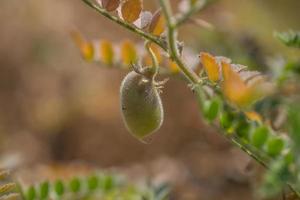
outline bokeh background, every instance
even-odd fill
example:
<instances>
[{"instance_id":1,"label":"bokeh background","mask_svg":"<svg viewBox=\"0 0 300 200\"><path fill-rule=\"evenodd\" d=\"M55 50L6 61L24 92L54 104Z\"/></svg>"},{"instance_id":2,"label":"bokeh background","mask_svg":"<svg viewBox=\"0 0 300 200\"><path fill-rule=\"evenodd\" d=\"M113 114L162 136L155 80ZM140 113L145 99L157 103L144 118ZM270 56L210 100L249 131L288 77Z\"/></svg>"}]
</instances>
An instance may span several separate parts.
<instances>
[{"instance_id":1,"label":"bokeh background","mask_svg":"<svg viewBox=\"0 0 300 200\"><path fill-rule=\"evenodd\" d=\"M5 167L33 169L37 166L80 162L102 169L118 168L131 175L169 181L174 187L172 194L175 199L217 199L242 199L254 199L253 192L258 178L257 167L239 150L233 147L213 129L206 125L201 118L192 94L184 82L177 80L170 80L166 85L162 96L165 109L165 121L162 127L155 135L152 142L146 145L138 141L128 134L122 122L119 107L119 85L126 72L113 69L109 69L104 66L83 61L69 34L71 30L77 29L90 39L101 38L117 42L130 38L136 42L142 42L139 38L105 19L78 0L0 0L0 159L0 166ZM197 16L213 24L215 28L211 30L187 24L181 32L180 38L196 52L207 51L232 58L236 62L267 71L270 58L282 57L295 60L300 53L286 48L273 38L273 31L300 30L300 0L220 0ZM144 1L146 8L153 11L157 8L156 1ZM175 8L177 2L172 0Z\"/></svg>"}]
</instances>

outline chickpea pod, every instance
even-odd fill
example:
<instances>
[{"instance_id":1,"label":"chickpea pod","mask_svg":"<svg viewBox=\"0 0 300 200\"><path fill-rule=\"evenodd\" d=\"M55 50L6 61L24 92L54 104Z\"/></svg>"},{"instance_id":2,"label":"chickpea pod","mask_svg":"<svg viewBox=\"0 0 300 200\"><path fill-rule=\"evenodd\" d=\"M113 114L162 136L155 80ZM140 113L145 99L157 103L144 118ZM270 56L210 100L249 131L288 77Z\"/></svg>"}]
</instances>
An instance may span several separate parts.
<instances>
[{"instance_id":1,"label":"chickpea pod","mask_svg":"<svg viewBox=\"0 0 300 200\"><path fill-rule=\"evenodd\" d=\"M156 72L153 71L151 67L145 67L143 68L139 66L133 65L133 71L127 74L123 81L121 85L120 92L120 101L122 114L124 122L129 132L135 137L141 140L148 136L160 128L162 124L163 120L163 108L161 99L159 94L165 81L159 82L155 81Z\"/></svg>"}]
</instances>

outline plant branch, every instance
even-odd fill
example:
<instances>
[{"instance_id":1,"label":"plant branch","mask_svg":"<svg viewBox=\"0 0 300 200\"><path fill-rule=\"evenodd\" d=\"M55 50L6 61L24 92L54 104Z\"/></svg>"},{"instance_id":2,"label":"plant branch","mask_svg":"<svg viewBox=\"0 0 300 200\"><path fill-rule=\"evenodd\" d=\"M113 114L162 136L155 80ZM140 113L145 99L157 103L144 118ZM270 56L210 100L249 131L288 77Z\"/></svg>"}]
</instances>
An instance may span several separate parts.
<instances>
[{"instance_id":1,"label":"plant branch","mask_svg":"<svg viewBox=\"0 0 300 200\"><path fill-rule=\"evenodd\" d=\"M178 49L176 35L177 37L177 28L185 22L194 14L206 7L210 3L216 0L203 0L196 3L189 11L185 13L181 16L177 18L177 20L173 17L171 8L169 0L159 0L163 12L167 23L167 45L165 41L151 34L147 33L124 21L115 16L113 16L108 12L104 9L94 4L88 0L82 0L82 1L105 17L129 30L151 42L155 43L159 46L164 50L169 53L170 58L177 64L181 71L189 81L194 86L198 87L201 93L203 89L199 84L201 80L197 74L186 66L182 60ZM268 165L263 158L261 158L259 154L253 151L246 145L237 137L229 137L225 137L231 141L231 142L263 166L268 168ZM287 183L291 190L298 196L300 196L298 192L291 184ZM206 99L202 97L197 100L202 104L203 104ZM154 52L149 51L150 55Z\"/></svg>"},{"instance_id":2,"label":"plant branch","mask_svg":"<svg viewBox=\"0 0 300 200\"><path fill-rule=\"evenodd\" d=\"M249 156L259 163L260 164L265 168L268 169L270 168L268 164L259 156L255 153L248 147L239 140L240 139L236 137L234 138L230 138L228 139L243 151ZM294 185L288 182L286 182L286 184L293 193L298 197L300 197L300 195L298 191L296 190Z\"/></svg>"},{"instance_id":3,"label":"plant branch","mask_svg":"<svg viewBox=\"0 0 300 200\"><path fill-rule=\"evenodd\" d=\"M184 74L188 77L191 83L197 85L199 83L199 79L196 74L188 69L181 60L179 56L175 41L175 32L176 28L173 21L171 8L170 4L168 0L160 0L160 3L165 16L168 28L168 36L169 48L170 54L176 63L180 68ZM251 157L264 166L266 166L266 164L261 160L260 160L258 156L254 154L237 139L231 137L229 138L227 137L230 141L246 153ZM200 94L198 100L201 105L203 105L205 100L203 93L203 89L199 85L198 87L196 86L198 95Z\"/></svg>"},{"instance_id":4,"label":"plant branch","mask_svg":"<svg viewBox=\"0 0 300 200\"><path fill-rule=\"evenodd\" d=\"M167 30L168 34L167 37L168 41L169 53L171 57L175 62L181 70L182 72L188 79L191 83L195 84L199 83L200 80L198 76L191 70L187 67L185 65L181 59L177 48L176 39L176 30L174 18L172 16L172 12L170 4L171 3L167 0L160 0L160 4L166 20L167 24Z\"/></svg>"},{"instance_id":5,"label":"plant branch","mask_svg":"<svg viewBox=\"0 0 300 200\"><path fill-rule=\"evenodd\" d=\"M159 0L163 12L166 19L168 31L168 41L169 53L179 67L183 73L189 80L192 84L196 85L196 88L198 84L199 85L199 77L192 71L187 68L180 58L176 44L176 32L177 26L186 21L195 11L191 11L176 23L172 15L172 12L169 0ZM268 169L269 167L267 163L260 157L260 155L252 151L251 148L247 147L238 137L225 137L227 138L236 146L263 166ZM299 197L299 194L293 185L287 182L287 186ZM205 98L201 94L199 99L200 103L200 104L204 104ZM201 93L203 89L200 85L199 92ZM202 7L198 7L197 11L198 10L202 10L200 9L206 4L203 4Z\"/></svg>"},{"instance_id":6,"label":"plant branch","mask_svg":"<svg viewBox=\"0 0 300 200\"><path fill-rule=\"evenodd\" d=\"M177 17L176 24L175 22L175 27L178 27L182 25L187 21L189 20L191 16L197 13L208 6L208 5L212 3L217 0L200 0L196 2L195 5L191 6L191 7L188 11Z\"/></svg>"},{"instance_id":7,"label":"plant branch","mask_svg":"<svg viewBox=\"0 0 300 200\"><path fill-rule=\"evenodd\" d=\"M97 5L93 3L89 0L81 0L90 7L92 8L105 17L114 22L120 25L134 33L156 44L166 51L167 51L167 48L165 42L159 38L151 34L147 33L131 24L128 23L115 16L111 15L109 12Z\"/></svg>"}]
</instances>

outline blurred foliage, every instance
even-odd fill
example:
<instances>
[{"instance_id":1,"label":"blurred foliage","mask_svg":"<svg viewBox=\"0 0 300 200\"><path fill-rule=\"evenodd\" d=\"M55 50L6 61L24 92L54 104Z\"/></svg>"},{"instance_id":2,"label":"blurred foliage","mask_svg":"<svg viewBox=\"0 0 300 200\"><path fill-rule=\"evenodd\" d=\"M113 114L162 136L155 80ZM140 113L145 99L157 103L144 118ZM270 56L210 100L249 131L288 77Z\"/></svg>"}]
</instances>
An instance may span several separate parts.
<instances>
[{"instance_id":1,"label":"blurred foliage","mask_svg":"<svg viewBox=\"0 0 300 200\"><path fill-rule=\"evenodd\" d=\"M24 200L36 200L51 199L56 200L60 199L71 200L91 200L95 199L112 200L118 199L123 200L167 200L168 198L169 188L165 185L154 186L148 185L138 184L140 185L134 185L128 182L122 177L119 175L113 174L115 175L100 173L99 172L92 175L80 177L74 177L69 180L56 180L52 182L47 181L37 184L24 187L20 186L20 192Z\"/></svg>"},{"instance_id":2,"label":"blurred foliage","mask_svg":"<svg viewBox=\"0 0 300 200\"><path fill-rule=\"evenodd\" d=\"M288 32L277 32L276 31L275 36L285 44L288 46L293 47L300 48L300 32L290 31Z\"/></svg>"},{"instance_id":3,"label":"blurred foliage","mask_svg":"<svg viewBox=\"0 0 300 200\"><path fill-rule=\"evenodd\" d=\"M18 193L14 192L16 191L16 184L10 181L9 178L9 172L5 170L1 170L0 168L0 200L17 200L19 196Z\"/></svg>"}]
</instances>

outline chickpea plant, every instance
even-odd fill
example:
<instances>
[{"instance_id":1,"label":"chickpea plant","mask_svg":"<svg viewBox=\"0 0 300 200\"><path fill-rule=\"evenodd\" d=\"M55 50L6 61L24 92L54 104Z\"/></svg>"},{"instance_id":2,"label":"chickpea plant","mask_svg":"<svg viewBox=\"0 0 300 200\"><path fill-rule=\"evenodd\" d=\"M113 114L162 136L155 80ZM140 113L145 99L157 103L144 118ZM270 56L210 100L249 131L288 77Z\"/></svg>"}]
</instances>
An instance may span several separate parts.
<instances>
[{"instance_id":1,"label":"chickpea plant","mask_svg":"<svg viewBox=\"0 0 300 200\"><path fill-rule=\"evenodd\" d=\"M164 113L160 96L165 80L158 81L160 74L172 77L183 76L192 90L199 105L199 109L209 124L217 129L227 139L266 168L264 179L257 193L263 197L274 197L283 192L286 198L295 199L300 197L299 151L300 147L300 108L298 104L300 87L296 80L300 74L300 66L299 61L289 62L280 67L281 71L270 71L271 76L249 70L247 66L236 64L229 58L213 55L205 51L195 55L190 48L184 46L182 42L177 39L178 29L184 24L190 21L194 14L204 9L215 1L211 0L181 0L179 13L174 16L169 0L158 0L160 7L156 12L152 13L144 8L143 0L81 0L87 5L106 18L139 36L145 41L144 45L134 44L130 41L126 40L118 44L103 39L93 41L86 39L78 32L73 32L72 36L82 55L85 60L102 62L108 66L126 70L131 70L123 80L120 91L120 103L124 122L128 130L133 136L142 141L161 127ZM300 39L299 32L292 31L285 33L276 33L275 36L285 44L292 47L297 51ZM206 22L199 25L205 26L210 25ZM280 117L285 119L279 122Z\"/></svg>"}]
</instances>

